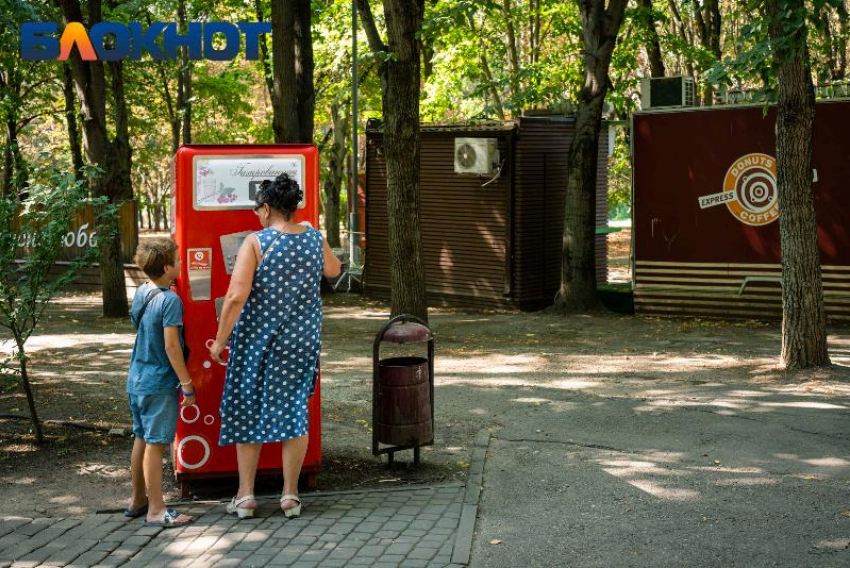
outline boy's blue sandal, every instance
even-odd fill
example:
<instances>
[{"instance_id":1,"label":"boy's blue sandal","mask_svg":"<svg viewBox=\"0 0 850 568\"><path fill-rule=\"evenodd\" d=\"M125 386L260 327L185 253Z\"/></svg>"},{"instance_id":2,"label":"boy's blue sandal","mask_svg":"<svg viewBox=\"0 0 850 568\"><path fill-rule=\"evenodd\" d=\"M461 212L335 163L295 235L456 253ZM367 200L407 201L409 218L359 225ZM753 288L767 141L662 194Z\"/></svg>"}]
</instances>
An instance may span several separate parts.
<instances>
[{"instance_id":1,"label":"boy's blue sandal","mask_svg":"<svg viewBox=\"0 0 850 568\"><path fill-rule=\"evenodd\" d=\"M125 509L123 513L124 516L133 519L140 517L144 515L148 512L148 504L146 504L134 511L129 509Z\"/></svg>"},{"instance_id":2,"label":"boy's blue sandal","mask_svg":"<svg viewBox=\"0 0 850 568\"><path fill-rule=\"evenodd\" d=\"M172 509L166 509L161 519L157 521L146 521L143 526L148 527L174 528L186 526L192 522L191 520L186 522L178 523L177 520L179 516L179 513Z\"/></svg>"}]
</instances>

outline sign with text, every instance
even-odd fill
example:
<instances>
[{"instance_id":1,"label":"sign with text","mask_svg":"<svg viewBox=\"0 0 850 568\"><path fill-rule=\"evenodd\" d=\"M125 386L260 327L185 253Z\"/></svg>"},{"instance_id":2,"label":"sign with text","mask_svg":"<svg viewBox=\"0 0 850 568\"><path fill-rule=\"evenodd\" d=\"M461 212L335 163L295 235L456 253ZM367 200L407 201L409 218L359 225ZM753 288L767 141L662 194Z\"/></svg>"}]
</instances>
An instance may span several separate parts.
<instances>
[{"instance_id":1,"label":"sign with text","mask_svg":"<svg viewBox=\"0 0 850 568\"><path fill-rule=\"evenodd\" d=\"M296 181L303 190L305 180L303 155L275 155L225 156L198 155L193 158L193 180L194 206L196 210L249 209L254 207L256 194L263 180L272 180L282 173L286 173ZM298 208L306 207L303 199Z\"/></svg>"}]
</instances>

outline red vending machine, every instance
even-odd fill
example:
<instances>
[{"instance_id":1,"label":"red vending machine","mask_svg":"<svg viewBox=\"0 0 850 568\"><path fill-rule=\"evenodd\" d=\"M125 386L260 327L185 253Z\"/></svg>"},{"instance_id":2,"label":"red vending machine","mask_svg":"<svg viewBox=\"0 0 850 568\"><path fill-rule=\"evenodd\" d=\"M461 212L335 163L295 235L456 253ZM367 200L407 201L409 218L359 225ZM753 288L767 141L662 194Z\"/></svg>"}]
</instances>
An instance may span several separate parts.
<instances>
[{"instance_id":1,"label":"red vending machine","mask_svg":"<svg viewBox=\"0 0 850 568\"><path fill-rule=\"evenodd\" d=\"M296 213L295 222L308 222L317 228L319 213L319 190L318 150L312 145L202 146L189 145L179 148L173 162L172 234L184 259L176 290L184 304L184 337L191 350L188 368L196 388L196 403L181 409L173 452L176 475L186 496L190 480L205 477L236 477L237 473L235 446L219 447L219 407L222 395L226 368L210 360L208 348L216 334L219 316L239 247L248 235L262 228L253 210L255 195L261 182L286 172L298 180L305 196ZM309 444L303 468L309 486L314 488L321 463L320 389L318 384L314 395L309 401ZM281 473L281 444L265 444L261 454L258 471Z\"/></svg>"}]
</instances>

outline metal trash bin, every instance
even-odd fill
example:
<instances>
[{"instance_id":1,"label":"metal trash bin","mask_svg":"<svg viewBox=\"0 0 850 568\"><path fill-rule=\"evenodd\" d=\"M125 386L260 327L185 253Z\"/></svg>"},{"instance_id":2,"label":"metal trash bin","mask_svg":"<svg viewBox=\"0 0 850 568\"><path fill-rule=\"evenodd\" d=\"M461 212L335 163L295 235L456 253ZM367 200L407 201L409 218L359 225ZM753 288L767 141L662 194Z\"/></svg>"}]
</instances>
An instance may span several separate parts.
<instances>
[{"instance_id":1,"label":"metal trash bin","mask_svg":"<svg viewBox=\"0 0 850 568\"><path fill-rule=\"evenodd\" d=\"M388 454L388 465L393 466L395 452L410 449L414 450L414 467L420 464L420 447L433 444L434 436L434 405L433 370L434 338L430 328L421 319L408 315L401 315L392 319L380 330L375 339L373 353L373 455ZM380 360L380 347L383 342L398 344L414 344L427 342L427 357L394 357Z\"/></svg>"}]
</instances>

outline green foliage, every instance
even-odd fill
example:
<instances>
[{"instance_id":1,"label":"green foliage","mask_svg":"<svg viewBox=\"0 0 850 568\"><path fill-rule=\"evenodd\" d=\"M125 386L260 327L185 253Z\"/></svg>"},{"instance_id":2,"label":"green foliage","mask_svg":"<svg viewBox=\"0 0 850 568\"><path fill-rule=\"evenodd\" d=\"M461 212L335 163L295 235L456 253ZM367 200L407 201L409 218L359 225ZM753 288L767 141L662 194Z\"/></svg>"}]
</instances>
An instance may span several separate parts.
<instances>
[{"instance_id":1,"label":"green foliage","mask_svg":"<svg viewBox=\"0 0 850 568\"><path fill-rule=\"evenodd\" d=\"M57 274L52 270L69 235L78 213L88 204L100 210L96 226L116 228L118 206L108 206L104 199L89 198L87 182L76 180L71 173L53 168L43 171L33 167L33 182L28 185L29 199L19 202L14 193L0 196L0 324L11 331L17 345L15 355L20 361L25 358L24 345L36 327L51 298L73 281L83 268L92 264L98 257L97 242L91 242L85 252L69 265L63 273ZM40 183L36 179L47 180Z\"/></svg>"},{"instance_id":2,"label":"green foliage","mask_svg":"<svg viewBox=\"0 0 850 568\"><path fill-rule=\"evenodd\" d=\"M801 51L809 50L808 35L809 30L822 30L830 7L846 17L846 11L843 0L813 0L809 3L792 0L746 0L746 7L750 17L735 41L735 57L727 56L713 67L705 80L714 83L728 85L742 85L761 80L762 87L753 97L753 102L767 102L775 99L778 86L776 82L777 66L780 62L789 60ZM777 32L771 35L771 28Z\"/></svg>"}]
</instances>

